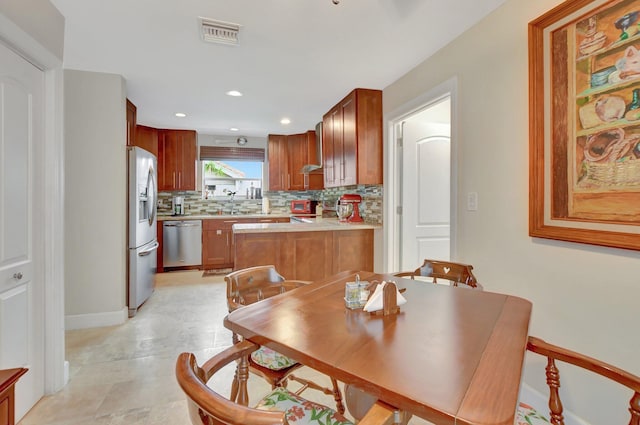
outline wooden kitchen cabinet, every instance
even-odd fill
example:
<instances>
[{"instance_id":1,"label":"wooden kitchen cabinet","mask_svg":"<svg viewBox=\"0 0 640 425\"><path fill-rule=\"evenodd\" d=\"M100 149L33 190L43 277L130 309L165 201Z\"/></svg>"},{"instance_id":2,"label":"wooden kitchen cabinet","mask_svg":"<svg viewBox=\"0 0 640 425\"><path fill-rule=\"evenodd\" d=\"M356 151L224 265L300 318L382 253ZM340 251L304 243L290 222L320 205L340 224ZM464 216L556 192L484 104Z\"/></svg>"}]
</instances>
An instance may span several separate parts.
<instances>
[{"instance_id":1,"label":"wooden kitchen cabinet","mask_svg":"<svg viewBox=\"0 0 640 425\"><path fill-rule=\"evenodd\" d=\"M192 190L196 190L196 170L197 148L197 139L196 132L192 130L158 130L158 185L160 191Z\"/></svg>"},{"instance_id":2,"label":"wooden kitchen cabinet","mask_svg":"<svg viewBox=\"0 0 640 425\"><path fill-rule=\"evenodd\" d=\"M150 152L158 158L158 129L140 125L136 125L136 132L135 145Z\"/></svg>"},{"instance_id":3,"label":"wooden kitchen cabinet","mask_svg":"<svg viewBox=\"0 0 640 425\"><path fill-rule=\"evenodd\" d=\"M305 175L300 171L304 165L318 163L315 146L315 131L311 130L305 133L290 135L269 135L268 142L269 182L269 190L318 190L323 188L322 170Z\"/></svg>"},{"instance_id":4,"label":"wooden kitchen cabinet","mask_svg":"<svg viewBox=\"0 0 640 425\"><path fill-rule=\"evenodd\" d=\"M232 226L237 223L266 223L289 222L288 218L272 217L258 218L232 218L210 219L203 220L202 253L202 263L205 270L213 269L234 268L234 259L235 247Z\"/></svg>"},{"instance_id":5,"label":"wooden kitchen cabinet","mask_svg":"<svg viewBox=\"0 0 640 425\"><path fill-rule=\"evenodd\" d=\"M378 90L362 89L355 89L323 116L323 149L324 187L335 187L359 184L383 184L382 141L382 92Z\"/></svg>"},{"instance_id":6,"label":"wooden kitchen cabinet","mask_svg":"<svg viewBox=\"0 0 640 425\"><path fill-rule=\"evenodd\" d=\"M288 169L287 152L288 148L287 143L287 136L283 135L268 135L268 159L269 181L269 190L275 191L278 190L288 190L286 182L288 178Z\"/></svg>"},{"instance_id":7,"label":"wooden kitchen cabinet","mask_svg":"<svg viewBox=\"0 0 640 425\"><path fill-rule=\"evenodd\" d=\"M127 138L126 142L127 146L131 146L135 145L136 137L136 130L137 110L136 106L128 99L126 99L126 114L127 134Z\"/></svg>"},{"instance_id":8,"label":"wooden kitchen cabinet","mask_svg":"<svg viewBox=\"0 0 640 425\"><path fill-rule=\"evenodd\" d=\"M373 270L373 229L355 229L353 230L296 232L239 233L235 235L235 270L260 265L268 265L273 264L280 273L288 279L311 280L317 280L327 277L344 270Z\"/></svg>"}]
</instances>

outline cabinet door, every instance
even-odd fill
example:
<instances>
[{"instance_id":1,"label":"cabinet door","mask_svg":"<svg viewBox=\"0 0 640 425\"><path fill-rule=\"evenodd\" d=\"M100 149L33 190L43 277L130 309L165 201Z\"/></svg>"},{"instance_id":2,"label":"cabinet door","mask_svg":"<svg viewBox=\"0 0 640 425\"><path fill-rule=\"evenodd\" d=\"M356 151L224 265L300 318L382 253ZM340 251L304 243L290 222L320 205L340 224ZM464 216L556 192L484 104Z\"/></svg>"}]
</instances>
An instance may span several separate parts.
<instances>
[{"instance_id":1,"label":"cabinet door","mask_svg":"<svg viewBox=\"0 0 640 425\"><path fill-rule=\"evenodd\" d=\"M287 136L287 151L288 167L287 190L304 190L305 181L304 176L301 172L301 168L308 163L308 146L306 133L301 134L291 135Z\"/></svg>"},{"instance_id":2,"label":"cabinet door","mask_svg":"<svg viewBox=\"0 0 640 425\"><path fill-rule=\"evenodd\" d=\"M332 265L335 260L333 258L332 243L333 239L332 232L319 232L299 232L285 233L286 243L286 247L283 251L287 254L283 259L289 267L293 266L293 274L282 274L291 279L308 280L312 281L319 280L331 275Z\"/></svg>"},{"instance_id":3,"label":"cabinet door","mask_svg":"<svg viewBox=\"0 0 640 425\"><path fill-rule=\"evenodd\" d=\"M356 230L334 231L333 244L333 265L332 274L347 270L364 270L366 271L373 270L373 230Z\"/></svg>"},{"instance_id":4,"label":"cabinet door","mask_svg":"<svg viewBox=\"0 0 640 425\"><path fill-rule=\"evenodd\" d=\"M177 143L175 139L175 135L170 132L161 129L158 133L158 149L159 153L158 164L158 191L168 191L177 190L177 179L176 172L178 155L177 148Z\"/></svg>"},{"instance_id":5,"label":"cabinet door","mask_svg":"<svg viewBox=\"0 0 640 425\"><path fill-rule=\"evenodd\" d=\"M341 144L342 137L341 132L342 126L339 108L334 108L325 115L323 119L323 149L324 183L325 187L332 187L339 186L336 180L337 169L339 166L337 159L336 146Z\"/></svg>"},{"instance_id":6,"label":"cabinet door","mask_svg":"<svg viewBox=\"0 0 640 425\"><path fill-rule=\"evenodd\" d=\"M287 175L287 145L286 136L282 135L269 135L268 140L268 159L269 181L269 190L287 190L285 183Z\"/></svg>"},{"instance_id":7,"label":"cabinet door","mask_svg":"<svg viewBox=\"0 0 640 425\"><path fill-rule=\"evenodd\" d=\"M138 125L136 126L135 145L152 153L157 157L159 156L158 147L158 130L154 128Z\"/></svg>"},{"instance_id":8,"label":"cabinet door","mask_svg":"<svg viewBox=\"0 0 640 425\"><path fill-rule=\"evenodd\" d=\"M180 130L177 137L178 141L179 159L177 171L178 177L178 190L196 190L196 171L197 149L196 131Z\"/></svg>"},{"instance_id":9,"label":"cabinet door","mask_svg":"<svg viewBox=\"0 0 640 425\"><path fill-rule=\"evenodd\" d=\"M225 231L224 229L215 229L211 230L203 230L202 254L203 256L202 260L204 268L220 268L227 267L229 262L229 244L228 246L229 231Z\"/></svg>"},{"instance_id":10,"label":"cabinet door","mask_svg":"<svg viewBox=\"0 0 640 425\"><path fill-rule=\"evenodd\" d=\"M353 185L358 184L357 177L357 157L358 153L356 119L356 109L355 92L343 101L340 106L341 110L342 128L342 142L339 154L340 156L339 160L341 165L339 176L340 186Z\"/></svg>"},{"instance_id":11,"label":"cabinet door","mask_svg":"<svg viewBox=\"0 0 640 425\"><path fill-rule=\"evenodd\" d=\"M159 130L158 135L159 167L159 190L195 190L197 144L195 132L186 130Z\"/></svg>"}]
</instances>

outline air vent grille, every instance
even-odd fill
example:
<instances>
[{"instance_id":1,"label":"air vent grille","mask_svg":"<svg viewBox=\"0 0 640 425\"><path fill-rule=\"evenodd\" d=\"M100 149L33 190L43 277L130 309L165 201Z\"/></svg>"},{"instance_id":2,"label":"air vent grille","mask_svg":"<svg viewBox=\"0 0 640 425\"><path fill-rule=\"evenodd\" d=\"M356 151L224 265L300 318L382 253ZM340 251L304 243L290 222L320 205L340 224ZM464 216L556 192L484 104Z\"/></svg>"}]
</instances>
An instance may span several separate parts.
<instances>
[{"instance_id":1,"label":"air vent grille","mask_svg":"<svg viewBox=\"0 0 640 425\"><path fill-rule=\"evenodd\" d=\"M235 45L238 45L238 34L240 29L240 25L232 23L214 20L206 18L199 18L200 22L202 39L207 42Z\"/></svg>"}]
</instances>

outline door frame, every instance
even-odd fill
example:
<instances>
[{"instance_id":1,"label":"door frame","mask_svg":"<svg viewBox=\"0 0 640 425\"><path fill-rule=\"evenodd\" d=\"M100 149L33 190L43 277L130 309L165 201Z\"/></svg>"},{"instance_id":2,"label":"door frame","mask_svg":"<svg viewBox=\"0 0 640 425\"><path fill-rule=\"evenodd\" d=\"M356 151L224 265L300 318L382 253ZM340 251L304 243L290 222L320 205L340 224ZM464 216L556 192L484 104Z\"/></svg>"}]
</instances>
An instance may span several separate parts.
<instances>
[{"instance_id":1,"label":"door frame","mask_svg":"<svg viewBox=\"0 0 640 425\"><path fill-rule=\"evenodd\" d=\"M44 307L44 394L51 394L62 388L68 380L68 364L65 360L64 293L64 191L63 92L63 74L62 61L4 15L0 12L0 42L16 52L26 60L44 72L43 114L44 120L43 139L34 149L34 159L43 158L35 169L34 182L40 182L39 187L34 187L34 197L40 197L39 204L43 207L41 211L33 216L33 233L40 243L38 256L40 264L34 264L34 280L43 285Z\"/></svg>"},{"instance_id":2,"label":"door frame","mask_svg":"<svg viewBox=\"0 0 640 425\"><path fill-rule=\"evenodd\" d=\"M384 133L386 137L384 158L385 156L385 196L383 218L385 225L383 245L386 253L383 266L385 271L390 272L398 271L400 263L401 233L401 218L397 211L401 198L401 167L400 163L402 156L401 148L397 142L399 134L397 130L401 123L412 115L423 110L449 96L451 101L451 166L450 185L451 189L450 200L450 258L456 258L457 250L457 197L458 151L457 147L458 133L458 82L456 76L448 80L402 105L385 115L384 122Z\"/></svg>"}]
</instances>

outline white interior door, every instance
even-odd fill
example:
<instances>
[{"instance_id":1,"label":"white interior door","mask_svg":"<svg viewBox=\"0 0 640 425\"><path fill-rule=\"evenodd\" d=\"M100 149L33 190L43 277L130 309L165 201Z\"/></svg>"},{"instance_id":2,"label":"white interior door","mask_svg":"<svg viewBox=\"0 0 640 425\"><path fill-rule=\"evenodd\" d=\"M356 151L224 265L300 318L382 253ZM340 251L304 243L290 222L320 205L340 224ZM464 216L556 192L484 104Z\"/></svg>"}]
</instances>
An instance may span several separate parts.
<instances>
[{"instance_id":1,"label":"white interior door","mask_svg":"<svg viewBox=\"0 0 640 425\"><path fill-rule=\"evenodd\" d=\"M402 163L400 168L401 176L401 194L402 215L401 222L401 249L400 262L401 270L412 270L419 266L425 258L448 260L450 256L450 205L451 183L450 100L448 98L410 116L402 122Z\"/></svg>"},{"instance_id":2,"label":"white interior door","mask_svg":"<svg viewBox=\"0 0 640 425\"><path fill-rule=\"evenodd\" d=\"M41 161L36 158L36 145L41 145L43 136L43 103L44 73L0 43L0 368L28 367L29 372L21 378L16 387L16 420L20 419L44 394L44 290L42 282L42 257L39 250L34 248L42 244L34 244L33 224L34 216L34 200L39 206L41 201L34 198L35 166L41 166Z\"/></svg>"}]
</instances>

